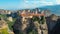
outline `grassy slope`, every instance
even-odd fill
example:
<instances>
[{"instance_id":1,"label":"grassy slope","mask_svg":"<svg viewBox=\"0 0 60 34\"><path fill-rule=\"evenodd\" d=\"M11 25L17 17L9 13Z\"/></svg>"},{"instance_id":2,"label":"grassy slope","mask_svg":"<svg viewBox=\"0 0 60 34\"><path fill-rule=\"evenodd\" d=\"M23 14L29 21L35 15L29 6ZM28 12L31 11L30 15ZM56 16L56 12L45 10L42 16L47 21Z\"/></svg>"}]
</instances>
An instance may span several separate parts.
<instances>
[{"instance_id":1,"label":"grassy slope","mask_svg":"<svg viewBox=\"0 0 60 34\"><path fill-rule=\"evenodd\" d=\"M5 18L5 20L7 23L9 28L12 30L12 26L14 23L16 19L17 18L13 18L13 22L7 20L8 17L4 14L0 14L0 18L1 16L4 20Z\"/></svg>"},{"instance_id":2,"label":"grassy slope","mask_svg":"<svg viewBox=\"0 0 60 34\"><path fill-rule=\"evenodd\" d=\"M8 29L6 28L2 28L4 29L0 29L0 34L9 34L8 31Z\"/></svg>"}]
</instances>

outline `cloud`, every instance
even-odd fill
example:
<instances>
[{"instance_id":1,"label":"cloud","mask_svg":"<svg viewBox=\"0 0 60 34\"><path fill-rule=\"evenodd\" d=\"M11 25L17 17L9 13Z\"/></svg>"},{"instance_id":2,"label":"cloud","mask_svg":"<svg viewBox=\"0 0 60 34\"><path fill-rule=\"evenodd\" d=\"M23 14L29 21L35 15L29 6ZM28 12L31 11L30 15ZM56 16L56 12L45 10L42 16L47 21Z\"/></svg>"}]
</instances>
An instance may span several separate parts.
<instances>
[{"instance_id":1,"label":"cloud","mask_svg":"<svg viewBox=\"0 0 60 34\"><path fill-rule=\"evenodd\" d=\"M59 1L55 0L32 0L34 1L30 0L24 0L21 4L20 2L20 7L23 8L30 8L39 7L51 5L55 5L60 4L60 0Z\"/></svg>"},{"instance_id":2,"label":"cloud","mask_svg":"<svg viewBox=\"0 0 60 34\"><path fill-rule=\"evenodd\" d=\"M35 5L37 4L40 5L53 5L53 2L41 1L25 1L25 3ZM31 3L29 3L29 2L30 2Z\"/></svg>"},{"instance_id":3,"label":"cloud","mask_svg":"<svg viewBox=\"0 0 60 34\"><path fill-rule=\"evenodd\" d=\"M49 2L43 1L42 0L41 5L53 5L53 2Z\"/></svg>"},{"instance_id":4,"label":"cloud","mask_svg":"<svg viewBox=\"0 0 60 34\"><path fill-rule=\"evenodd\" d=\"M56 4L60 4L60 0L56 0Z\"/></svg>"}]
</instances>

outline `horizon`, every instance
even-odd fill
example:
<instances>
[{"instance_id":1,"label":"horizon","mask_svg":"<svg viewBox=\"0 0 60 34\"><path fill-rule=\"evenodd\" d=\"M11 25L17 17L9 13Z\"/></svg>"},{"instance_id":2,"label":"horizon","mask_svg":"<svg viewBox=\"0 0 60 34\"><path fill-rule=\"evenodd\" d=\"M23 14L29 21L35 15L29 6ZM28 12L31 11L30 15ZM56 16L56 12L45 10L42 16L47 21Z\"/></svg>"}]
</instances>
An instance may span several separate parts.
<instances>
[{"instance_id":1,"label":"horizon","mask_svg":"<svg viewBox=\"0 0 60 34\"><path fill-rule=\"evenodd\" d=\"M55 5L60 5L60 0L0 0L0 9L4 9L4 10L21 10L21 9L33 9L33 8L41 8L41 7L45 7L45 6L55 6ZM52 10L51 12L54 14L56 13L56 15L60 15L59 11L60 12L59 9L57 11L53 11L53 9ZM53 8L53 7L52 7ZM50 9L51 9L51 8Z\"/></svg>"}]
</instances>

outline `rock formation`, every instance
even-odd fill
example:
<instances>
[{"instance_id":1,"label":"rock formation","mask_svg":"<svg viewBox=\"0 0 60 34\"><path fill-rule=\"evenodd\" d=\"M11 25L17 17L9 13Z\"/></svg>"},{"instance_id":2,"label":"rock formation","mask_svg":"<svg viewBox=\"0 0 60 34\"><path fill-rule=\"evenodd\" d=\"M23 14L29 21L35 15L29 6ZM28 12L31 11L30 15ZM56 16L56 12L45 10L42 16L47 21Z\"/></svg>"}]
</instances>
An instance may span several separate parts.
<instances>
[{"instance_id":1,"label":"rock formation","mask_svg":"<svg viewBox=\"0 0 60 34\"><path fill-rule=\"evenodd\" d=\"M9 32L10 30L6 21L1 18L0 19L0 34L9 34L13 31ZM14 34L13 32L12 34Z\"/></svg>"},{"instance_id":2,"label":"rock formation","mask_svg":"<svg viewBox=\"0 0 60 34\"><path fill-rule=\"evenodd\" d=\"M13 26L12 25L13 31L14 33L17 34L48 34L48 30L46 22L45 17L41 18L43 19L37 18L32 17L34 18L24 18L20 16L21 17L18 17ZM44 18L45 21L43 21ZM35 19L36 19L36 20L35 21Z\"/></svg>"},{"instance_id":3,"label":"rock formation","mask_svg":"<svg viewBox=\"0 0 60 34\"><path fill-rule=\"evenodd\" d=\"M59 18L56 23L57 23L53 29L52 28L51 34L60 34L60 18Z\"/></svg>"},{"instance_id":4,"label":"rock formation","mask_svg":"<svg viewBox=\"0 0 60 34\"><path fill-rule=\"evenodd\" d=\"M57 22L59 18L59 17L54 14L53 14L48 17L46 17L46 20L48 27L49 34L51 33L51 32L54 28L58 22Z\"/></svg>"}]
</instances>

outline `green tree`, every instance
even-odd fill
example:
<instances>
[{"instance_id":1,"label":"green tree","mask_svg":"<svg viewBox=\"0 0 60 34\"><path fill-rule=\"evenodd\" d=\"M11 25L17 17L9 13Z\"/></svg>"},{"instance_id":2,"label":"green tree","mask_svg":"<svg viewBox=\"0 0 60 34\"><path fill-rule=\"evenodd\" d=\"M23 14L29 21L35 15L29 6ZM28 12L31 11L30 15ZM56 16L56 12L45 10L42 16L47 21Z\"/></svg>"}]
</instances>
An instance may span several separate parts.
<instances>
[{"instance_id":1,"label":"green tree","mask_svg":"<svg viewBox=\"0 0 60 34\"><path fill-rule=\"evenodd\" d=\"M43 23L44 25L45 19L45 17L43 16L42 15L40 20L42 25Z\"/></svg>"},{"instance_id":2,"label":"green tree","mask_svg":"<svg viewBox=\"0 0 60 34\"><path fill-rule=\"evenodd\" d=\"M37 31L33 30L28 34L38 34Z\"/></svg>"},{"instance_id":3,"label":"green tree","mask_svg":"<svg viewBox=\"0 0 60 34\"><path fill-rule=\"evenodd\" d=\"M34 21L38 21L40 24L40 18L36 16L35 16L31 19Z\"/></svg>"}]
</instances>

